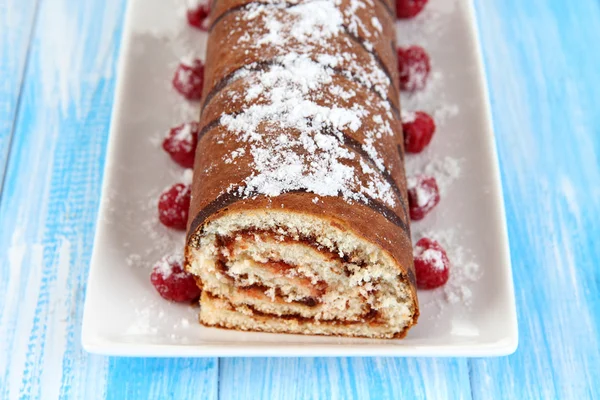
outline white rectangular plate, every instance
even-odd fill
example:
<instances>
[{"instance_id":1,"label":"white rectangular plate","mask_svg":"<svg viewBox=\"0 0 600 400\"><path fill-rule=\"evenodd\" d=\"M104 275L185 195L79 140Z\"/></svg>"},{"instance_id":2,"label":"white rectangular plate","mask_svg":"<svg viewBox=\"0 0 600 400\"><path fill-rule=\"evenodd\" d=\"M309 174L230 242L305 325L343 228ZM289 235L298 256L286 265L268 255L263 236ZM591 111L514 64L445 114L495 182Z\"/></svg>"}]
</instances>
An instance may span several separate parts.
<instances>
[{"instance_id":1,"label":"white rectangular plate","mask_svg":"<svg viewBox=\"0 0 600 400\"><path fill-rule=\"evenodd\" d=\"M416 240L425 232L439 239L447 248L452 264L450 281L445 288L432 291L420 291L421 319L404 340L374 340L239 332L202 327L197 322L198 308L170 303L161 299L150 283L149 275L154 262L170 251L182 251L184 234L172 232L161 226L157 219L156 200L162 190L181 178L182 172L160 148L161 139L171 126L194 119L198 105L186 103L170 86L170 79L180 58L192 53L203 58L207 35L186 26L184 0L131 0L129 5L124 33L101 203L86 299L82 338L84 349L94 353L129 356L486 356L509 354L516 349L518 339L514 295L500 179L485 80L473 7L470 0L431 0L424 13L411 21L397 23L399 45L419 44L426 48L432 59L432 76L425 91L402 99L404 108L410 110L422 109L434 115L438 129L431 146L422 154L407 157L408 175L423 171L436 175L442 190L442 202L423 222L413 224L413 235Z\"/></svg>"}]
</instances>

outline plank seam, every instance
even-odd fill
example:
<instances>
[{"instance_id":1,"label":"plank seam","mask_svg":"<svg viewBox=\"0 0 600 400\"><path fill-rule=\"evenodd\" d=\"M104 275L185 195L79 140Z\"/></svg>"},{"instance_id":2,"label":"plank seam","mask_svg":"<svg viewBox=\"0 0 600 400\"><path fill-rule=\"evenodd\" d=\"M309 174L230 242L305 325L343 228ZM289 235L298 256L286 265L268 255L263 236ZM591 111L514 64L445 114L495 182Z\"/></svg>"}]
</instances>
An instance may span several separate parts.
<instances>
[{"instance_id":1,"label":"plank seam","mask_svg":"<svg viewBox=\"0 0 600 400\"><path fill-rule=\"evenodd\" d=\"M11 124L10 131L7 140L7 153L4 165L0 166L3 168L0 177L0 204L2 203L4 191L4 185L8 171L12 151L13 139L15 133L19 115L21 110L23 91L25 85L26 71L28 70L31 53L32 43L37 24L40 0L35 0L35 4L32 18L31 19L31 27L28 34L27 43L27 48L25 53L25 57L19 80L18 91L13 119Z\"/></svg>"},{"instance_id":2,"label":"plank seam","mask_svg":"<svg viewBox=\"0 0 600 400\"><path fill-rule=\"evenodd\" d=\"M471 400L475 399L474 398L474 394L473 381L473 369L472 360L467 360L468 375L470 392L471 397L470 395Z\"/></svg>"},{"instance_id":3,"label":"plank seam","mask_svg":"<svg viewBox=\"0 0 600 400\"><path fill-rule=\"evenodd\" d=\"M216 358L217 366L217 400L221 400L221 385L223 381L221 378L221 373L222 375L223 371L221 367L221 358L219 357L220 358Z\"/></svg>"}]
</instances>

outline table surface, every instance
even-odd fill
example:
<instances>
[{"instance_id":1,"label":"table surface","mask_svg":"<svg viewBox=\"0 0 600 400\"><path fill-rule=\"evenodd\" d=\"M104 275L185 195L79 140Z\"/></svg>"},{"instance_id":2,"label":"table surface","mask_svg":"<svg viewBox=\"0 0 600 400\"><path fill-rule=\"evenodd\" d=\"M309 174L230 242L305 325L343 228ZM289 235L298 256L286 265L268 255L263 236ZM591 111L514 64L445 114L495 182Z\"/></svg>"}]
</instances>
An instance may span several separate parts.
<instances>
[{"instance_id":1,"label":"table surface","mask_svg":"<svg viewBox=\"0 0 600 400\"><path fill-rule=\"evenodd\" d=\"M358 358L262 359L124 359L89 355L81 349L80 338L85 285L92 247L115 84L115 66L118 55L126 0L0 0L0 398L30 397L87 399L122 398L256 398L275 399L338 398L347 399L450 398L583 399L600 397L600 349L598 337L600 322L600 164L600 50L600 3L596 0L475 0L491 96L506 205L518 310L520 344L516 353L508 357L481 359Z\"/></svg>"}]
</instances>

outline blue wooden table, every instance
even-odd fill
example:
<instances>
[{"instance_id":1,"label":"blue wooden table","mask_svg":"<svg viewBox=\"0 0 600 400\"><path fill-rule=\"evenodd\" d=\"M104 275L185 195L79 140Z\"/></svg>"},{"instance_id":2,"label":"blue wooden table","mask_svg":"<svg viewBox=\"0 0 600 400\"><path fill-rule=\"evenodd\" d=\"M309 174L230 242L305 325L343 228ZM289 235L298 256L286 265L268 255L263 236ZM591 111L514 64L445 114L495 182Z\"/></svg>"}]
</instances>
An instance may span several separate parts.
<instances>
[{"instance_id":1,"label":"blue wooden table","mask_svg":"<svg viewBox=\"0 0 600 400\"><path fill-rule=\"evenodd\" d=\"M115 82L115 72L126 0L0 0L0 398L59 397L80 399L169 398L343 399L454 398L579 399L600 398L600 273L600 5L599 0L476 0L501 163L519 316L520 340L519 350L511 357L483 359L400 359L396 358L262 359L126 359L92 356L81 350L80 332L85 286L95 227Z\"/></svg>"}]
</instances>

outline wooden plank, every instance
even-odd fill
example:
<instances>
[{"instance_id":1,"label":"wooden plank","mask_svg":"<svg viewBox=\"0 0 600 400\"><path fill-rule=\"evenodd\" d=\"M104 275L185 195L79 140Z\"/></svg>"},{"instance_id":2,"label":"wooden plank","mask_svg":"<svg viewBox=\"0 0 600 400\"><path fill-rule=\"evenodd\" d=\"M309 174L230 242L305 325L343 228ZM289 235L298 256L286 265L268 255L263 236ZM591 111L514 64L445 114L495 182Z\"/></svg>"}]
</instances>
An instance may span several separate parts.
<instances>
[{"instance_id":1,"label":"wooden plank","mask_svg":"<svg viewBox=\"0 0 600 400\"><path fill-rule=\"evenodd\" d=\"M43 0L0 211L0 357L0 397L60 394L76 398L171 397L216 398L216 363L212 360L170 360L110 359L86 355L78 344L84 287L92 240L114 83L113 69L119 42L123 0L75 2ZM600 375L598 340L600 309L599 284L595 268L600 252L594 239L600 235L600 183L598 155L600 151L600 115L596 111L600 84L596 69L600 55L592 50L599 36L600 12L595 1L566 2L541 0L496 2L477 1L501 158L519 308L521 345L513 357L470 361L472 395L477 398L592 398L600 396L593 379ZM222 363L220 393L223 398L244 398L250 393L257 398L469 398L466 361L445 359L333 359L224 359ZM0 3L0 21L6 15ZM2 87L0 97L11 92ZM9 62L2 56L2 69Z\"/></svg>"},{"instance_id":2,"label":"wooden plank","mask_svg":"<svg viewBox=\"0 0 600 400\"><path fill-rule=\"evenodd\" d=\"M467 363L464 359L439 359L365 358L260 358L233 358L220 360L220 376L219 385L220 397L224 399L247 399L249 394L258 399L390 399L471 399Z\"/></svg>"},{"instance_id":3,"label":"wooden plank","mask_svg":"<svg viewBox=\"0 0 600 400\"><path fill-rule=\"evenodd\" d=\"M87 354L81 349L80 336L85 286L95 226L115 82L114 71L120 42L125 0L90 0L86 1L40 0L39 10L4 188L0 210L0 307L2 318L0 325L0 398L30 397L91 399L108 397L121 398L127 393L107 392L135 378L138 389L144 386L158 388L154 393L178 393L170 383L178 383L182 376L187 377L191 388L203 387L202 393L216 393L217 363L213 360L199 360L192 363L165 361L114 360ZM132 398L148 391L144 390L131 392ZM162 376L161 369L166 366L170 374ZM159 375L163 380L155 383Z\"/></svg>"},{"instance_id":4,"label":"wooden plank","mask_svg":"<svg viewBox=\"0 0 600 400\"><path fill-rule=\"evenodd\" d=\"M218 359L214 358L204 359L173 359L139 358L135 359L119 358L112 358L109 367L108 384L106 389L107 399L123 400L128 399L196 399L209 400L218 398Z\"/></svg>"},{"instance_id":5,"label":"wooden plank","mask_svg":"<svg viewBox=\"0 0 600 400\"><path fill-rule=\"evenodd\" d=\"M22 80L33 26L37 0L1 0L0 5L0 193L10 147L10 139L12 135L17 107L22 84Z\"/></svg>"},{"instance_id":6,"label":"wooden plank","mask_svg":"<svg viewBox=\"0 0 600 400\"><path fill-rule=\"evenodd\" d=\"M493 2L477 0L477 6L493 106L498 147L502 168L519 317L520 345L515 355L506 358L471 361L470 366L474 398L599 398L600 354L598 336L600 321L600 304L598 272L600 225L600 114L598 108L600 85L600 51L596 50L600 37L600 9L597 1L587 0L572 2L542 0Z\"/></svg>"}]
</instances>

